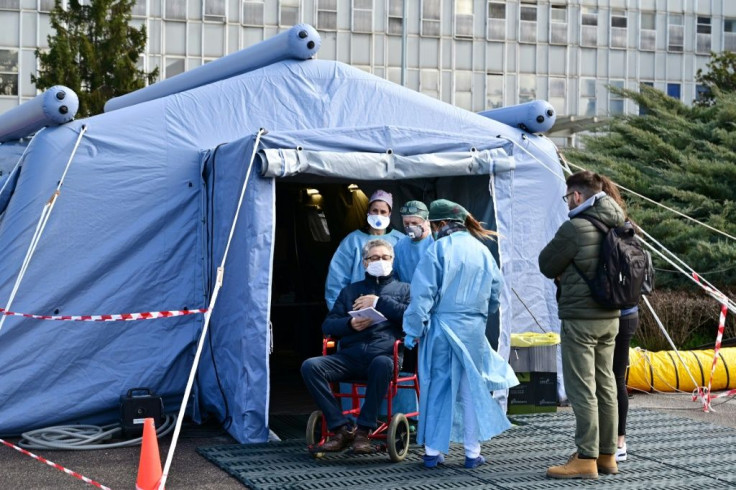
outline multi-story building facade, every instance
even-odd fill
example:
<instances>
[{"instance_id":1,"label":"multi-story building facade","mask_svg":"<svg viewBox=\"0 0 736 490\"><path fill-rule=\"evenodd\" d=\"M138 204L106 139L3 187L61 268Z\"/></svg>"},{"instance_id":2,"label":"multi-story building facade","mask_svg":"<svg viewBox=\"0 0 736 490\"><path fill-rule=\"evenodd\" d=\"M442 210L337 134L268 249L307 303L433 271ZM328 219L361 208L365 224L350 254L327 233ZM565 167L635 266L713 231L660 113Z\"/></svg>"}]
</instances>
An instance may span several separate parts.
<instances>
[{"instance_id":1,"label":"multi-story building facade","mask_svg":"<svg viewBox=\"0 0 736 490\"><path fill-rule=\"evenodd\" d=\"M321 35L322 46L316 57L344 62L444 101L474 111L517 104L534 99L550 100L560 116L589 117L638 111L633 102L610 94L607 85L637 89L640 83L648 84L688 103L697 97L695 73L707 63L710 51L736 50L736 0L237 0L138 0L133 11L134 24L148 26L148 42L142 63L145 70L158 66L164 79L270 37L297 23L311 23ZM38 66L33 50L46 47L51 30L48 13L54 0L0 0L0 113L36 95L37 91L29 78Z\"/></svg>"}]
</instances>

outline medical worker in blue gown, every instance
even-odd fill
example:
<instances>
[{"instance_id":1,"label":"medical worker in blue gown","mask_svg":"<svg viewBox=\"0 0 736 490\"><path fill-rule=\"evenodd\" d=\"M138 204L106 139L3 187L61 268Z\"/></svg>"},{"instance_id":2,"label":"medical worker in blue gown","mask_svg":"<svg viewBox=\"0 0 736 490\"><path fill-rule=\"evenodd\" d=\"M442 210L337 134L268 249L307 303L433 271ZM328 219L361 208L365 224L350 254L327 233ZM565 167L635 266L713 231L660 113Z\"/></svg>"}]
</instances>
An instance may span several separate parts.
<instances>
[{"instance_id":1,"label":"medical worker in blue gown","mask_svg":"<svg viewBox=\"0 0 736 490\"><path fill-rule=\"evenodd\" d=\"M341 290L351 283L363 280L365 276L365 269L362 263L362 247L370 240L379 238L387 241L393 246L405 235L391 228L390 221L391 210L393 203L391 193L379 189L372 194L369 201L367 217L367 224L364 228L353 231L342 240L331 260L325 286L325 298L328 310L332 310L334 304Z\"/></svg>"},{"instance_id":2,"label":"medical worker in blue gown","mask_svg":"<svg viewBox=\"0 0 736 490\"><path fill-rule=\"evenodd\" d=\"M405 203L399 210L406 235L394 247L395 258L394 263L394 269L400 281L410 283L417 265L427 250L434 242L428 220L428 208L423 202L414 200Z\"/></svg>"},{"instance_id":3,"label":"medical worker in blue gown","mask_svg":"<svg viewBox=\"0 0 736 490\"><path fill-rule=\"evenodd\" d=\"M494 258L482 241L496 234L487 230L460 205L444 199L430 203L429 218L435 241L418 264L411 283L411 302L404 316L405 346L412 347L419 339L420 410L417 442L425 445L424 465L431 468L443 463L451 442L463 442L465 450L465 468L474 468L485 463L479 442L487 440L509 428L510 424L503 410L490 392L516 386L518 382L510 365L491 348L485 334L488 315L499 309L499 296L503 279Z\"/></svg>"}]
</instances>

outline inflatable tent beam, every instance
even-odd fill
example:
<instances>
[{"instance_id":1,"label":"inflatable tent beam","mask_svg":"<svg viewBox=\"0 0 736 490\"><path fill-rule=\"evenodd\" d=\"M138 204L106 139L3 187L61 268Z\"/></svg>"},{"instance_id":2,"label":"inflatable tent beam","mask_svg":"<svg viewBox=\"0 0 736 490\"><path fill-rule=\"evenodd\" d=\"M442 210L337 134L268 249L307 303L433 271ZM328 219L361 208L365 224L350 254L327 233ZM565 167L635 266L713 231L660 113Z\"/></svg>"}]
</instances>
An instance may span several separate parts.
<instances>
[{"instance_id":1,"label":"inflatable tent beam","mask_svg":"<svg viewBox=\"0 0 736 490\"><path fill-rule=\"evenodd\" d=\"M308 59L315 55L321 44L321 38L314 28L307 24L299 24L269 39L168 79L163 80L133 92L108 100L103 109L108 112L185 91L220 80L251 71L285 59Z\"/></svg>"},{"instance_id":2,"label":"inflatable tent beam","mask_svg":"<svg viewBox=\"0 0 736 490\"><path fill-rule=\"evenodd\" d=\"M549 131L556 121L556 113L553 107L549 102L541 100L533 101L513 106L478 112L478 114L493 120L533 133L543 133Z\"/></svg>"},{"instance_id":3,"label":"inflatable tent beam","mask_svg":"<svg viewBox=\"0 0 736 490\"><path fill-rule=\"evenodd\" d=\"M63 124L72 120L76 114L79 106L78 96L74 91L64 86L56 85L26 102L0 115L0 143L19 139L34 133L46 126L53 126Z\"/></svg>"}]
</instances>

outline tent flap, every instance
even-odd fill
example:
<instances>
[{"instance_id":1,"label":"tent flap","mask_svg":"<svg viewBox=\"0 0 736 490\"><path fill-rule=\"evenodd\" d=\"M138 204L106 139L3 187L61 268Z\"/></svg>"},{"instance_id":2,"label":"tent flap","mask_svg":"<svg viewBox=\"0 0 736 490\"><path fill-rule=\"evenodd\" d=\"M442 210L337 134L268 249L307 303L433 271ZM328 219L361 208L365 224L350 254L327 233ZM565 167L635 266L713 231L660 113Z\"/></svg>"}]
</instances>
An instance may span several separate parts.
<instances>
[{"instance_id":1,"label":"tent flap","mask_svg":"<svg viewBox=\"0 0 736 490\"><path fill-rule=\"evenodd\" d=\"M288 177L303 173L324 177L341 178L348 176L355 180L396 180L410 178L482 175L487 175L494 171L508 171L514 168L513 159L507 155L503 149L478 150L474 149L469 151L411 155L399 155L391 151L382 153L318 151L277 148L260 150L259 155L261 162L261 172L264 177Z\"/></svg>"}]
</instances>

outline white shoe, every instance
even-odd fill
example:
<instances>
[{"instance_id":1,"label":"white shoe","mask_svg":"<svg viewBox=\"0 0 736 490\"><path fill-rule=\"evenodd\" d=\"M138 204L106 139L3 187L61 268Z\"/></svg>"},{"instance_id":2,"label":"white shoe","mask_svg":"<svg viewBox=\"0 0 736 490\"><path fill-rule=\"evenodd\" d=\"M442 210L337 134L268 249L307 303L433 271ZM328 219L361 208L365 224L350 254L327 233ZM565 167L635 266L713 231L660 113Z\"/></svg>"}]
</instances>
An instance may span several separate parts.
<instances>
[{"instance_id":1,"label":"white shoe","mask_svg":"<svg viewBox=\"0 0 736 490\"><path fill-rule=\"evenodd\" d=\"M625 443L622 447L618 447L615 453L615 460L618 464L618 462L623 462L627 460L627 447Z\"/></svg>"}]
</instances>

